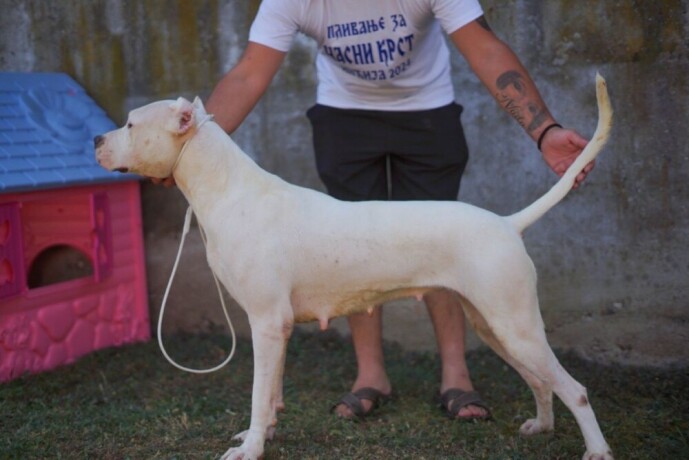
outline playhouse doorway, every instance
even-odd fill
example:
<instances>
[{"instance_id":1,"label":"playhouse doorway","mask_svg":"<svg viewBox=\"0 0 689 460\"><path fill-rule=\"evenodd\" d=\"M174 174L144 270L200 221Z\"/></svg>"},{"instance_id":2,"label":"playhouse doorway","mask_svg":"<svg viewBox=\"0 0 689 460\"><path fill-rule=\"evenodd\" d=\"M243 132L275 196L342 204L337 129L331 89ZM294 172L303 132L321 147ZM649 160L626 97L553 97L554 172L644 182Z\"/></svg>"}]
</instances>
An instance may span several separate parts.
<instances>
[{"instance_id":1,"label":"playhouse doorway","mask_svg":"<svg viewBox=\"0 0 689 460\"><path fill-rule=\"evenodd\" d=\"M85 254L79 250L67 245L56 245L47 248L37 255L30 267L27 279L28 288L33 289L94 276L94 268L91 259Z\"/></svg>"}]
</instances>

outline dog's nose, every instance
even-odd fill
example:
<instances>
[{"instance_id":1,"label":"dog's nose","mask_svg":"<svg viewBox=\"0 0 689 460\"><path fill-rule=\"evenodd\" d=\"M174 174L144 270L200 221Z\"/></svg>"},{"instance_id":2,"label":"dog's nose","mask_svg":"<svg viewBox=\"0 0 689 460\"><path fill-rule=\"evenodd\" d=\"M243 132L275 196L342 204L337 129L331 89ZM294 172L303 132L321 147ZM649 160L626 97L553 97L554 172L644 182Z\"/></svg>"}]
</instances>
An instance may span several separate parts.
<instances>
[{"instance_id":1,"label":"dog's nose","mask_svg":"<svg viewBox=\"0 0 689 460\"><path fill-rule=\"evenodd\" d=\"M96 149L100 147L104 142L105 140L104 136L100 135L98 135L94 137L94 146Z\"/></svg>"}]
</instances>

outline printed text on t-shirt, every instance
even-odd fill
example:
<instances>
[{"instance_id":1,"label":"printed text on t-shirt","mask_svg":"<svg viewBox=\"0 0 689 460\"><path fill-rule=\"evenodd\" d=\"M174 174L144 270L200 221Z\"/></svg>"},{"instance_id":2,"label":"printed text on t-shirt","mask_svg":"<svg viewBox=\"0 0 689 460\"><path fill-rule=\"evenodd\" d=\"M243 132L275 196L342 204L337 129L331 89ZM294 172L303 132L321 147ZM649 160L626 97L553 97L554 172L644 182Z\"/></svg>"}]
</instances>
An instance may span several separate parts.
<instances>
[{"instance_id":1,"label":"printed text on t-shirt","mask_svg":"<svg viewBox=\"0 0 689 460\"><path fill-rule=\"evenodd\" d=\"M394 32L401 28L407 28L407 22L403 14L391 14L388 22L384 16L376 20L372 19L331 25L327 27L327 38L331 44L324 44L322 49L324 54L341 64L344 71L365 80L382 80L396 77L409 68L411 61L407 55L413 50L415 37L413 33L395 37L391 37L346 44L332 44L333 42L346 37L365 35L383 31ZM366 69L368 70L352 69L347 65L358 66L376 64L381 63L387 68L378 70ZM404 62L394 64L396 59L403 59L406 58Z\"/></svg>"}]
</instances>

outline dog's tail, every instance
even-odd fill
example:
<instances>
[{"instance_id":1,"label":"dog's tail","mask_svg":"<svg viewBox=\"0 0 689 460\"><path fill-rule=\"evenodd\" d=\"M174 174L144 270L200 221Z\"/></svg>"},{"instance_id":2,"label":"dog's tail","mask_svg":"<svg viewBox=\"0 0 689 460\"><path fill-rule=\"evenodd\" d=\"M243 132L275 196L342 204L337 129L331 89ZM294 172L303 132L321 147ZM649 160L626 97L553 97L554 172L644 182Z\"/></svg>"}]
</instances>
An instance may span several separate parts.
<instances>
[{"instance_id":1,"label":"dog's tail","mask_svg":"<svg viewBox=\"0 0 689 460\"><path fill-rule=\"evenodd\" d=\"M567 170L558 182L545 194L526 208L505 218L521 232L543 216L548 211L565 197L572 188L576 177L600 152L608 139L612 124L612 116L613 112L608 95L606 82L601 75L596 74L596 92L599 115L598 124L592 140L587 145L582 152Z\"/></svg>"}]
</instances>

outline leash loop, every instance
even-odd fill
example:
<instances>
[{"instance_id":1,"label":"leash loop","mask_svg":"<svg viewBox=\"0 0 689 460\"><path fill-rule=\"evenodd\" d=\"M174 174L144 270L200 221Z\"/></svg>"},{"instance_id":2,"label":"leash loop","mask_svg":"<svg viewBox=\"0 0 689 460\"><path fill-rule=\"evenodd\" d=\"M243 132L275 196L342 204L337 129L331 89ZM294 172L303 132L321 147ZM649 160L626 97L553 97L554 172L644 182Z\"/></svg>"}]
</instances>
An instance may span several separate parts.
<instances>
[{"instance_id":1,"label":"leash loop","mask_svg":"<svg viewBox=\"0 0 689 460\"><path fill-rule=\"evenodd\" d=\"M227 365L233 357L236 349L236 334L231 320L227 308L219 281L211 267L211 271L221 303L224 315L230 330L232 339L232 346L228 357L221 363L211 368L205 369L195 369L180 365L171 358L165 348L162 337L162 324L167 301L176 272L179 264L185 241L190 229L193 212L191 205L188 206L185 217L179 248L167 286L164 293L158 318L157 331L158 344L162 353L169 363L180 370L191 373L200 374L212 373L221 369ZM207 248L207 239L204 231L199 221L198 227L204 248ZM173 167L172 171L175 170L191 138L183 146ZM214 118L210 115L198 124L197 130L206 122Z\"/></svg>"}]
</instances>

